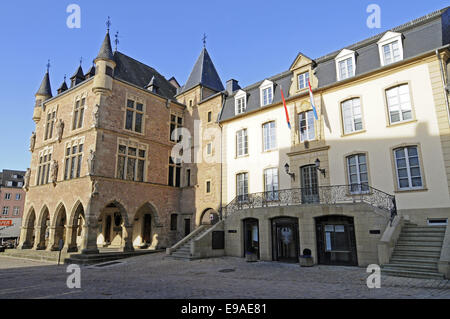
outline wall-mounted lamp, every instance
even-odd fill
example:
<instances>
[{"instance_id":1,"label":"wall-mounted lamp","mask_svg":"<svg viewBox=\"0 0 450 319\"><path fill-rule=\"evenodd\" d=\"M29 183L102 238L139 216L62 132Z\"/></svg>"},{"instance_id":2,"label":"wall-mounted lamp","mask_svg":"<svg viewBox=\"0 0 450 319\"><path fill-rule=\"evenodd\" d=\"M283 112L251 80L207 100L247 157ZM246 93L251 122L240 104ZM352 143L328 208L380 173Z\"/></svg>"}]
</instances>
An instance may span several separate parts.
<instances>
[{"instance_id":1,"label":"wall-mounted lamp","mask_svg":"<svg viewBox=\"0 0 450 319\"><path fill-rule=\"evenodd\" d=\"M320 160L318 159L316 159L315 164L316 169L322 173L325 178L326 176L326 172L324 168L321 169L320 166Z\"/></svg>"},{"instance_id":2,"label":"wall-mounted lamp","mask_svg":"<svg viewBox=\"0 0 450 319\"><path fill-rule=\"evenodd\" d=\"M291 176L291 177L295 182L295 173L292 173L288 170L290 170L290 168L289 164L286 163L284 167L285 167L285 170L287 174Z\"/></svg>"}]
</instances>

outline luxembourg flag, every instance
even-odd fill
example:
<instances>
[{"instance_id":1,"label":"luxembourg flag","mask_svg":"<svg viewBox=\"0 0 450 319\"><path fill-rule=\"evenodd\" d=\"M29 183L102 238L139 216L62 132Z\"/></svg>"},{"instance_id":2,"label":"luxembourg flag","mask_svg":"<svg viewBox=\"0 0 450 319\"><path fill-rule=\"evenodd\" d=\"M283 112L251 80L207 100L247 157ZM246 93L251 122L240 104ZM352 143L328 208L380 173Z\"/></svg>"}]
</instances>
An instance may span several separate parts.
<instances>
[{"instance_id":1,"label":"luxembourg flag","mask_svg":"<svg viewBox=\"0 0 450 319\"><path fill-rule=\"evenodd\" d=\"M286 104L283 92L281 87L280 86L281 95L284 106L286 117L287 122L289 129L291 129L290 118L289 120L289 115Z\"/></svg>"},{"instance_id":2,"label":"luxembourg flag","mask_svg":"<svg viewBox=\"0 0 450 319\"><path fill-rule=\"evenodd\" d=\"M313 109L314 115L316 120L318 120L318 117L316 109L314 102L314 98L311 87L309 80L308 81L309 88L310 102Z\"/></svg>"}]
</instances>

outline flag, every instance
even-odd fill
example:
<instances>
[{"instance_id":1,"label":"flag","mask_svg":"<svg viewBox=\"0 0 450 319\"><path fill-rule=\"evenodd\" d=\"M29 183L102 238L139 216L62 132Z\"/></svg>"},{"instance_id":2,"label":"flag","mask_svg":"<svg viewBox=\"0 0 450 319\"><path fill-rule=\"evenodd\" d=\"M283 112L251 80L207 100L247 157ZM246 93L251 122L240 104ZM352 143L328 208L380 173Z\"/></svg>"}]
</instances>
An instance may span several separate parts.
<instances>
[{"instance_id":1,"label":"flag","mask_svg":"<svg viewBox=\"0 0 450 319\"><path fill-rule=\"evenodd\" d=\"M316 120L318 120L318 117L316 109L314 102L314 98L311 87L310 81L308 80L309 89L310 101L311 105L313 109L314 115Z\"/></svg>"},{"instance_id":2,"label":"flag","mask_svg":"<svg viewBox=\"0 0 450 319\"><path fill-rule=\"evenodd\" d=\"M281 95L284 106L286 117L287 123L290 130L291 128L291 126L288 112L284 96L283 92L281 87L280 86Z\"/></svg>"}]
</instances>

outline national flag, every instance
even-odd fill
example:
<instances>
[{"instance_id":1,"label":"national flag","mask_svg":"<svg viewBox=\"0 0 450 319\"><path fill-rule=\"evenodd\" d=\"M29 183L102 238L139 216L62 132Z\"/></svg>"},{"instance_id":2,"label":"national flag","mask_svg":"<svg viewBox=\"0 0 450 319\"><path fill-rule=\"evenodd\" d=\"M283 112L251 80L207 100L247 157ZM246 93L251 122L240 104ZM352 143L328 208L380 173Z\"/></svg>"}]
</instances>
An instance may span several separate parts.
<instances>
[{"instance_id":1,"label":"national flag","mask_svg":"<svg viewBox=\"0 0 450 319\"><path fill-rule=\"evenodd\" d=\"M291 126L288 112L287 108L286 103L283 92L281 87L280 86L281 95L284 106L286 117L287 123L290 130L291 128Z\"/></svg>"},{"instance_id":2,"label":"national flag","mask_svg":"<svg viewBox=\"0 0 450 319\"><path fill-rule=\"evenodd\" d=\"M309 89L310 101L311 105L313 109L314 115L316 120L318 120L318 117L316 108L314 102L314 98L311 87L310 81L308 80Z\"/></svg>"}]
</instances>

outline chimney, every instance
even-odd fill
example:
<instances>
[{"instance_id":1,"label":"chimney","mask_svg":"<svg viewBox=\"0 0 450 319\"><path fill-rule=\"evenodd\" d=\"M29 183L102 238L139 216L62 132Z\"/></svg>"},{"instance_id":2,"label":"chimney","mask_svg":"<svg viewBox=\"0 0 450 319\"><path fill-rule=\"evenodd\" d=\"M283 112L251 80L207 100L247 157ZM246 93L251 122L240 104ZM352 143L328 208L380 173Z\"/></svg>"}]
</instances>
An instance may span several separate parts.
<instances>
[{"instance_id":1,"label":"chimney","mask_svg":"<svg viewBox=\"0 0 450 319\"><path fill-rule=\"evenodd\" d=\"M231 79L226 82L226 91L227 91L229 95L233 94L233 93L241 88L238 84L238 81L234 79Z\"/></svg>"}]
</instances>

